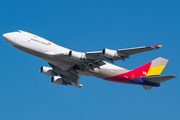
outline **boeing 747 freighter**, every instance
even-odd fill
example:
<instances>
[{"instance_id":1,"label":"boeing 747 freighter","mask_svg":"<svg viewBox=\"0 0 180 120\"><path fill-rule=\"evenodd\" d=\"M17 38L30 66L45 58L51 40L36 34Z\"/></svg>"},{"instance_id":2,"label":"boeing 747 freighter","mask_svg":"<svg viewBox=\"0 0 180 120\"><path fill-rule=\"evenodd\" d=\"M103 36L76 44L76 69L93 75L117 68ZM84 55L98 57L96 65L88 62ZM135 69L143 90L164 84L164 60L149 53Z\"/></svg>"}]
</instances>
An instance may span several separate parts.
<instances>
[{"instance_id":1,"label":"boeing 747 freighter","mask_svg":"<svg viewBox=\"0 0 180 120\"><path fill-rule=\"evenodd\" d=\"M89 52L79 52L65 48L43 38L33 34L24 31L18 30L19 31L3 34L3 38L12 46L19 50L40 58L48 62L50 67L43 66L40 68L40 72L51 77L52 75L51 82L60 85L71 85L77 87L82 87L78 80L81 75L94 76L101 79L113 82L141 85L144 89L149 90L153 87L159 87L161 82L163 82L173 78L176 77L172 75L160 76L161 73L168 61L167 59L160 57L152 61L133 70L130 70L110 64L117 60L123 60L123 61L131 55L143 52L157 49L161 47L161 45L152 46L148 46L133 48L126 49L112 50L106 48L101 51ZM104 62L108 60L110 62Z\"/></svg>"}]
</instances>

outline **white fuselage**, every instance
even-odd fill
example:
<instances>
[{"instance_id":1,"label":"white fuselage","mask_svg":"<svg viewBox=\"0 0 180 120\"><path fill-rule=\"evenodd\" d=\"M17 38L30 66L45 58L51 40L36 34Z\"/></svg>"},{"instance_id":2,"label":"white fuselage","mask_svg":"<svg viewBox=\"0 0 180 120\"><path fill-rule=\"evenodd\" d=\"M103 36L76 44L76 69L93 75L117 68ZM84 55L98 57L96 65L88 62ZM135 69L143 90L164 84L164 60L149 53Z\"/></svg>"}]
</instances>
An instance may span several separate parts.
<instances>
[{"instance_id":1,"label":"white fuselage","mask_svg":"<svg viewBox=\"0 0 180 120\"><path fill-rule=\"evenodd\" d=\"M15 32L14 32L3 34L3 38L11 45L16 48L22 51L37 57L41 58L50 63L52 63L57 66L63 70L67 70L71 68L77 61L75 61L67 57L56 57L55 59L54 55L59 55L63 54L64 55L68 55L70 49L65 48L55 44L56 43L54 43L43 38L30 33L22 31L17 31ZM94 76L102 79L118 75L129 71L125 69L106 62L105 61L106 64L102 66L100 66L100 69L94 69L94 71L87 69L81 71L77 71L81 74L87 75L90 76Z\"/></svg>"}]
</instances>

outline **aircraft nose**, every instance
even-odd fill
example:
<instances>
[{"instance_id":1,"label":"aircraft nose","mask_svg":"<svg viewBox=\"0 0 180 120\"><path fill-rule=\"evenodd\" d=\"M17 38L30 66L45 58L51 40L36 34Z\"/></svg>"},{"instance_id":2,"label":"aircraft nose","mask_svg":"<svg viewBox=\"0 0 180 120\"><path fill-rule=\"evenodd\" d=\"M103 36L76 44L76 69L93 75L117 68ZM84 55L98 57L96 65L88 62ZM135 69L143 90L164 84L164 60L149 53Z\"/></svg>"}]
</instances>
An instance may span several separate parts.
<instances>
[{"instance_id":1,"label":"aircraft nose","mask_svg":"<svg viewBox=\"0 0 180 120\"><path fill-rule=\"evenodd\" d=\"M3 34L2 36L6 41L7 37L7 34Z\"/></svg>"},{"instance_id":2,"label":"aircraft nose","mask_svg":"<svg viewBox=\"0 0 180 120\"><path fill-rule=\"evenodd\" d=\"M10 42L8 41L12 42L16 40L15 36L10 33L6 33L1 36L8 42Z\"/></svg>"}]
</instances>

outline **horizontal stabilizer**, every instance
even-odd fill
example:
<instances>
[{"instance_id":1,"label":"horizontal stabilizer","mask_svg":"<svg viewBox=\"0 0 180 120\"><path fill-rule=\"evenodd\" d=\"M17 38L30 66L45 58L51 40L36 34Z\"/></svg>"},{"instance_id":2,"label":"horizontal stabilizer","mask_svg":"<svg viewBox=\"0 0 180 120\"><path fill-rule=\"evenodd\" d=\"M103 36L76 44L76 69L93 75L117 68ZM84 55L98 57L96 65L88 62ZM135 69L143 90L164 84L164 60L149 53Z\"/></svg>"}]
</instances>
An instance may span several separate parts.
<instances>
[{"instance_id":1,"label":"horizontal stabilizer","mask_svg":"<svg viewBox=\"0 0 180 120\"><path fill-rule=\"evenodd\" d=\"M153 86L142 85L143 88L147 90L150 90Z\"/></svg>"},{"instance_id":2,"label":"horizontal stabilizer","mask_svg":"<svg viewBox=\"0 0 180 120\"><path fill-rule=\"evenodd\" d=\"M175 78L177 77L172 75L169 75L165 76L161 76L147 77L140 77L144 80L152 83L159 83L164 82L173 78Z\"/></svg>"}]
</instances>

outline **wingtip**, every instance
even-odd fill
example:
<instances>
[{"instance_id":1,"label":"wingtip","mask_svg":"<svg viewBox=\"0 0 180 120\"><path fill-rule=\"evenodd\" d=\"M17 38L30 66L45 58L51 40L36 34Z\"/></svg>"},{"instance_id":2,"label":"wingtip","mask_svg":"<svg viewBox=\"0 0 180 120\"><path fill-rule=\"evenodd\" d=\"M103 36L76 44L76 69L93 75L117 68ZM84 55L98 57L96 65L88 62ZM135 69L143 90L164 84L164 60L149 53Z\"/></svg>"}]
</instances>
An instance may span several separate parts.
<instances>
[{"instance_id":1,"label":"wingtip","mask_svg":"<svg viewBox=\"0 0 180 120\"><path fill-rule=\"evenodd\" d=\"M162 47L162 45L157 45L153 46L154 48L158 49Z\"/></svg>"},{"instance_id":2,"label":"wingtip","mask_svg":"<svg viewBox=\"0 0 180 120\"><path fill-rule=\"evenodd\" d=\"M82 84L78 84L78 85L80 89L83 85Z\"/></svg>"}]
</instances>

